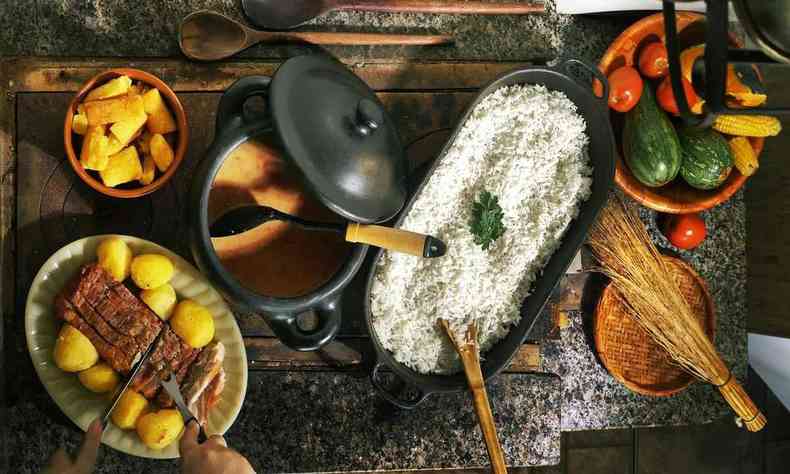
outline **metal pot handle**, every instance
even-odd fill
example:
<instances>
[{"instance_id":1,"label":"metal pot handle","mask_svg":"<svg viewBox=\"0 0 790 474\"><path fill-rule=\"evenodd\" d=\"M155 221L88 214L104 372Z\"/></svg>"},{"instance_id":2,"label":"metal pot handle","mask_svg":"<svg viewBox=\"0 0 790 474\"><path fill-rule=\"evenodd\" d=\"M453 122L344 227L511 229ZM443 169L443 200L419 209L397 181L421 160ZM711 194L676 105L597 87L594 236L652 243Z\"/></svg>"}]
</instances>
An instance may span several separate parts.
<instances>
[{"instance_id":1,"label":"metal pot handle","mask_svg":"<svg viewBox=\"0 0 790 474\"><path fill-rule=\"evenodd\" d=\"M596 95L595 91L597 90L596 83L597 82L593 81L593 96L605 103L608 102L609 92L609 85L608 81L602 72L595 66L589 64L582 60L572 58L562 59L558 66L560 68L573 79L573 73L572 66L577 66L589 72L593 77L599 81L603 88L601 96ZM588 84L582 84L586 87Z\"/></svg>"},{"instance_id":2,"label":"metal pot handle","mask_svg":"<svg viewBox=\"0 0 790 474\"><path fill-rule=\"evenodd\" d=\"M307 331L300 328L297 319L298 313L279 313L268 316L267 321L275 335L289 348L299 351L315 351L330 342L335 336L339 329L342 318L339 297L323 304L313 309L318 320L318 327L313 330Z\"/></svg>"},{"instance_id":3,"label":"metal pot handle","mask_svg":"<svg viewBox=\"0 0 790 474\"><path fill-rule=\"evenodd\" d=\"M244 124L246 120L244 116L243 109L244 104L250 97L260 96L267 97L271 78L267 76L248 76L238 80L228 88L221 98L218 107L215 125L216 131L216 135L219 136L223 130L230 128L237 128Z\"/></svg>"},{"instance_id":4,"label":"metal pot handle","mask_svg":"<svg viewBox=\"0 0 790 474\"><path fill-rule=\"evenodd\" d=\"M392 393L378 381L379 370L387 365L382 362L376 361L371 372L370 377L371 383L378 393L381 396L390 403L402 409L410 410L415 408L426 399L429 394L417 388L419 394L416 399L403 399Z\"/></svg>"}]
</instances>

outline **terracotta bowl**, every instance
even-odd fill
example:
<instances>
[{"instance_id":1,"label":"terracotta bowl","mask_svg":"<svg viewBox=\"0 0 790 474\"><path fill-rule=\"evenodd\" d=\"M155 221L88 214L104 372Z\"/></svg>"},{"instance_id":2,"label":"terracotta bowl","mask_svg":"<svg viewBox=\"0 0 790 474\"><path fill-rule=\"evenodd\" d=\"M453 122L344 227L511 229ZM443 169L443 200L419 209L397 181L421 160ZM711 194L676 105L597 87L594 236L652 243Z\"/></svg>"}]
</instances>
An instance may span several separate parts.
<instances>
[{"instance_id":1,"label":"terracotta bowl","mask_svg":"<svg viewBox=\"0 0 790 474\"><path fill-rule=\"evenodd\" d=\"M183 107L173 90L158 78L147 72L135 69L125 68L117 68L100 73L89 80L83 85L72 100L66 112L64 127L64 147L71 165L74 170L83 181L96 191L109 196L119 198L134 198L144 196L158 190L173 177L186 152L189 135L185 111ZM84 169L79 160L74 141L76 135L72 130L71 124L78 105L91 90L108 81L122 75L127 75L134 81L141 81L159 90L167 104L176 121L178 138L173 161L166 171L158 176L154 181L145 186L112 188L104 185L97 176Z\"/></svg>"},{"instance_id":2,"label":"terracotta bowl","mask_svg":"<svg viewBox=\"0 0 790 474\"><path fill-rule=\"evenodd\" d=\"M693 188L678 177L673 182L662 187L652 188L644 185L635 178L623 160L622 153L621 135L623 123L623 114L611 110L610 115L618 146L618 157L616 163L615 181L625 193L645 206L661 212L676 214L699 212L713 207L727 200L743 186L747 178L735 169L721 186L713 190L701 190ZM616 69L625 65L634 66L642 47L652 42L663 41L665 37L664 30L663 13L658 13L642 19L625 30L610 46L599 63L599 69L607 76ZM705 23L703 15L687 12L676 13L678 37L681 49L704 42ZM757 156L763 149L764 138L749 138ZM732 37L730 41L733 46L741 47Z\"/></svg>"}]
</instances>

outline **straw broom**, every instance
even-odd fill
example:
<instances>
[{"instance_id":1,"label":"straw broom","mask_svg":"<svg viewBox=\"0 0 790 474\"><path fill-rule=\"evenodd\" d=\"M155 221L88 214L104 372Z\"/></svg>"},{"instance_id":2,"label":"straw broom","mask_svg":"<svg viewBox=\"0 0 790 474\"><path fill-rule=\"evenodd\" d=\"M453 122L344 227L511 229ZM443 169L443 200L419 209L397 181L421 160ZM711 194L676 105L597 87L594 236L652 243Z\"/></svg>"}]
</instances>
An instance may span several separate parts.
<instances>
[{"instance_id":1,"label":"straw broom","mask_svg":"<svg viewBox=\"0 0 790 474\"><path fill-rule=\"evenodd\" d=\"M722 395L750 431L758 431L766 425L766 419L733 376L683 297L676 283L638 216L616 197L604 208L594 226L589 239L593 252L600 263L603 271L611 280L628 312L653 339L683 368L698 378L716 386Z\"/></svg>"}]
</instances>

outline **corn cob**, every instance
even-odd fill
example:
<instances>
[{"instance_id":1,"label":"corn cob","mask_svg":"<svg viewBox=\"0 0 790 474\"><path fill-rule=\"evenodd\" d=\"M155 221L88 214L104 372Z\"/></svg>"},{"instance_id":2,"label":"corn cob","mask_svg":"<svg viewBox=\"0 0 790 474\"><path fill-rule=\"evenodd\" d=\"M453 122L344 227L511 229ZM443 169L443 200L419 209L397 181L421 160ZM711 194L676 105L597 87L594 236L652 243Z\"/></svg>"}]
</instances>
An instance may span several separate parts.
<instances>
[{"instance_id":1,"label":"corn cob","mask_svg":"<svg viewBox=\"0 0 790 474\"><path fill-rule=\"evenodd\" d=\"M748 139L739 135L729 140L729 145L732 153L735 166L744 176L750 176L754 174L759 166L758 160Z\"/></svg>"},{"instance_id":2,"label":"corn cob","mask_svg":"<svg viewBox=\"0 0 790 474\"><path fill-rule=\"evenodd\" d=\"M774 136L778 134L781 130L781 123L777 118L770 116L736 115L721 115L716 118L712 128L722 133L739 136L761 137Z\"/></svg>"}]
</instances>

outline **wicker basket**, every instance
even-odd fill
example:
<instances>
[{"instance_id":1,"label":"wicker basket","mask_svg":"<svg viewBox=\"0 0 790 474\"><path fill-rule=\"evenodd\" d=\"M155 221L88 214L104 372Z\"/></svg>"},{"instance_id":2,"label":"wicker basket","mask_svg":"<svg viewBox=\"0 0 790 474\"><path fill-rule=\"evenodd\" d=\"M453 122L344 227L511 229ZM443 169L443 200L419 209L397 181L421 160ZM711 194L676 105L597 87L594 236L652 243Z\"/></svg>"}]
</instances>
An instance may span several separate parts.
<instances>
[{"instance_id":1,"label":"wicker basket","mask_svg":"<svg viewBox=\"0 0 790 474\"><path fill-rule=\"evenodd\" d=\"M655 343L651 338L626 312L613 287L610 283L604 290L596 308L594 319L594 336L597 352L604 365L615 378L632 391L645 395L656 396L669 396L684 390L694 381L694 377L673 363L666 351ZM704 280L685 262L674 257L664 256L685 298L699 319L705 326L706 333L713 340L715 329L715 309Z\"/></svg>"}]
</instances>

